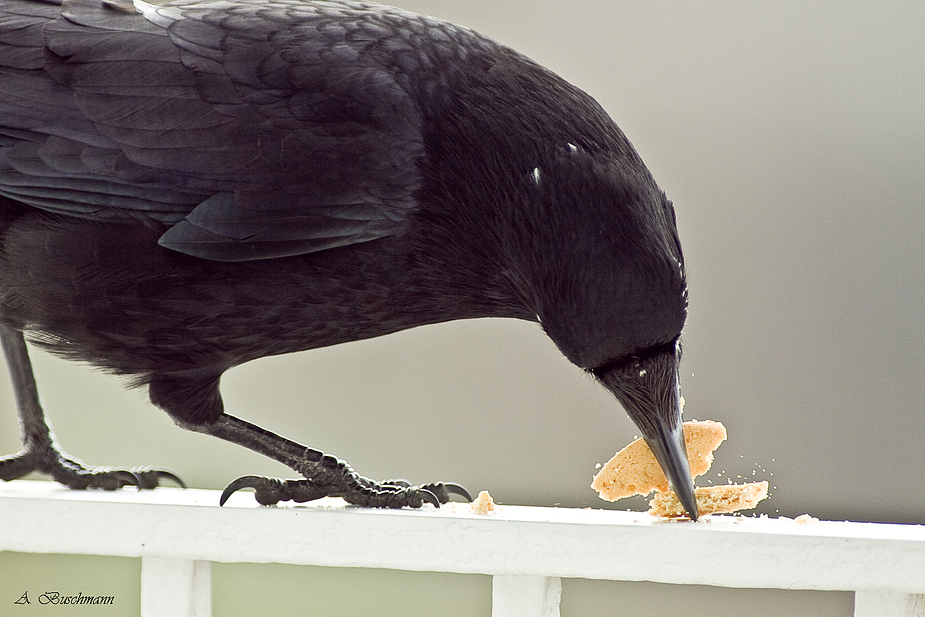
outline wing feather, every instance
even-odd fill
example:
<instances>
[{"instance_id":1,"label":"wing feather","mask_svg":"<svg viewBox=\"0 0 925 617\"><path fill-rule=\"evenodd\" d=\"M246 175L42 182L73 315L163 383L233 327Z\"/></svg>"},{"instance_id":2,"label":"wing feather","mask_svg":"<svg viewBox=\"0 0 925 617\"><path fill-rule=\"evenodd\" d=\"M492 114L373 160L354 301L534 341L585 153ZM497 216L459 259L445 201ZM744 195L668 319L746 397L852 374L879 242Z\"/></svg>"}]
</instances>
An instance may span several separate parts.
<instances>
[{"instance_id":1,"label":"wing feather","mask_svg":"<svg viewBox=\"0 0 925 617\"><path fill-rule=\"evenodd\" d=\"M0 88L0 194L39 207L75 216L110 217L146 215L174 226L159 240L164 247L205 258L223 260L260 259L316 251L396 234L415 207L414 195L421 181L417 163L423 155L420 109L381 51L396 34L396 14L383 21L371 5L273 0L259 3L179 1L157 6L136 1L140 13L92 0L65 0L60 7L36 0L0 0L0 67L7 67Z\"/></svg>"}]
</instances>

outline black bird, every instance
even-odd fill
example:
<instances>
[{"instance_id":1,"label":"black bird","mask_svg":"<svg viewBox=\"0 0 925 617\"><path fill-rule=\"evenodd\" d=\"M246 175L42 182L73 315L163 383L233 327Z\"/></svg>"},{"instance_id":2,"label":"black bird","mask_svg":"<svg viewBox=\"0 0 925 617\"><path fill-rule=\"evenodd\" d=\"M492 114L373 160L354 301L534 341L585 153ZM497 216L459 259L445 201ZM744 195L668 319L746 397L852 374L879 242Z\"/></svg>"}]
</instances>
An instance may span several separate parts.
<instances>
[{"instance_id":1,"label":"black bird","mask_svg":"<svg viewBox=\"0 0 925 617\"><path fill-rule=\"evenodd\" d=\"M591 97L517 52L468 29L398 9L364 2L281 0L177 0L154 4L136 0L0 0L0 328L23 426L24 450L0 461L0 478L8 480L39 470L72 487L156 486L167 471L86 469L55 446L38 401L23 332L48 351L129 377L182 427L237 443L286 464L305 479L239 478L225 491L254 486L261 504L338 495L357 505L397 507L443 502L461 486L368 480L335 459L224 413L218 382L226 369L257 358L373 337L424 324L488 316L537 321L567 358L594 376L617 397L650 444L692 518L697 514L680 425L678 366L687 302L685 273L673 208L621 130Z\"/></svg>"}]
</instances>

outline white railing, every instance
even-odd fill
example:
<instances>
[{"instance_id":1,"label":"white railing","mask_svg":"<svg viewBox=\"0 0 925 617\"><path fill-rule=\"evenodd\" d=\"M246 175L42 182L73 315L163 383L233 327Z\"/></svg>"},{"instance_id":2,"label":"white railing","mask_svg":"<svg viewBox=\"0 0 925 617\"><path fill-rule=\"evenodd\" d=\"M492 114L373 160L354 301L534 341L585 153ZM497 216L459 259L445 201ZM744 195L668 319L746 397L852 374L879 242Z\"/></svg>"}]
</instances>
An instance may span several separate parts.
<instances>
[{"instance_id":1,"label":"white railing","mask_svg":"<svg viewBox=\"0 0 925 617\"><path fill-rule=\"evenodd\" d=\"M264 508L256 506L249 494L237 494L221 509L216 491L162 488L153 491L81 492L64 490L49 482L18 481L0 486L0 551L142 557L141 617L205 617L211 613L211 562L292 564L361 567L493 575L492 616L557 616L562 577L757 588L855 591L855 617L925 617L925 526L820 521L804 525L782 519L712 516L696 524L658 521L644 514L615 511L502 506L492 515L473 514L467 504L452 504L440 509L390 511L353 508L338 500L325 500L319 505Z\"/></svg>"}]
</instances>

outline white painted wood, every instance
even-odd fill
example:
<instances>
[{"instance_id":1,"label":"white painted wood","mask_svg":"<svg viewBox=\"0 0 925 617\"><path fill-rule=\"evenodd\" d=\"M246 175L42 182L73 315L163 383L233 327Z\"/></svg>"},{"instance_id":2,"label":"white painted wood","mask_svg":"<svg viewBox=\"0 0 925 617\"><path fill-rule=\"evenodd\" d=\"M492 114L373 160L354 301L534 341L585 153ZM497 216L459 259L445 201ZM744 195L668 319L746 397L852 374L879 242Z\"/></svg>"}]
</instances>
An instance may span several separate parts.
<instances>
[{"instance_id":1,"label":"white painted wood","mask_svg":"<svg viewBox=\"0 0 925 617\"><path fill-rule=\"evenodd\" d=\"M925 617L925 595L882 592L860 591L855 593L855 604L854 617Z\"/></svg>"},{"instance_id":2,"label":"white painted wood","mask_svg":"<svg viewBox=\"0 0 925 617\"><path fill-rule=\"evenodd\" d=\"M640 581L760 588L871 591L902 594L925 594L925 526L872 524L824 521L803 525L788 519L713 516L696 523L662 522L642 513L599 510L501 506L491 515L474 514L466 503L435 509L390 511L349 507L340 500L324 500L318 505L259 507L248 493L236 493L224 508L217 507L218 491L164 488L153 491L69 491L49 482L17 481L0 485L0 550L27 552L125 556L248 563L278 563L403 569L407 570Z\"/></svg>"},{"instance_id":3,"label":"white painted wood","mask_svg":"<svg viewBox=\"0 0 925 617\"><path fill-rule=\"evenodd\" d=\"M170 558L146 557L142 559L140 610L140 617L211 617L211 562Z\"/></svg>"},{"instance_id":4,"label":"white painted wood","mask_svg":"<svg viewBox=\"0 0 925 617\"><path fill-rule=\"evenodd\" d=\"M505 575L495 575L492 580L492 617L559 617L559 606L561 594L561 578L555 577Z\"/></svg>"}]
</instances>

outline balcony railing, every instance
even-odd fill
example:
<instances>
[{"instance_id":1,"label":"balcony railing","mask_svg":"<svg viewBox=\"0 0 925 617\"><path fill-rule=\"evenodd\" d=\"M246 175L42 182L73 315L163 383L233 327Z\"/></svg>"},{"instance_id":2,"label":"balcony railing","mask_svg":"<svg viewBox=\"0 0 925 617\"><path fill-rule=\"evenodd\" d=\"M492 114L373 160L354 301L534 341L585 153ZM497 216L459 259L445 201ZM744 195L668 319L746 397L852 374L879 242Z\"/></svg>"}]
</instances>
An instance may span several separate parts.
<instances>
[{"instance_id":1,"label":"balcony railing","mask_svg":"<svg viewBox=\"0 0 925 617\"><path fill-rule=\"evenodd\" d=\"M606 510L502 506L490 515L473 514L467 504L451 504L443 508L393 511L353 508L334 498L306 506L258 507L248 494L235 494L226 506L219 509L217 491L163 488L152 491L82 492L65 490L50 482L17 481L0 486L0 551L141 557L141 617L205 617L211 614L211 563L272 563L485 574L492 575L492 617L557 617L562 577L750 588L854 591L856 617L925 617L925 526L822 521L803 524L787 519L712 516L697 523L657 521L646 514Z\"/></svg>"}]
</instances>

